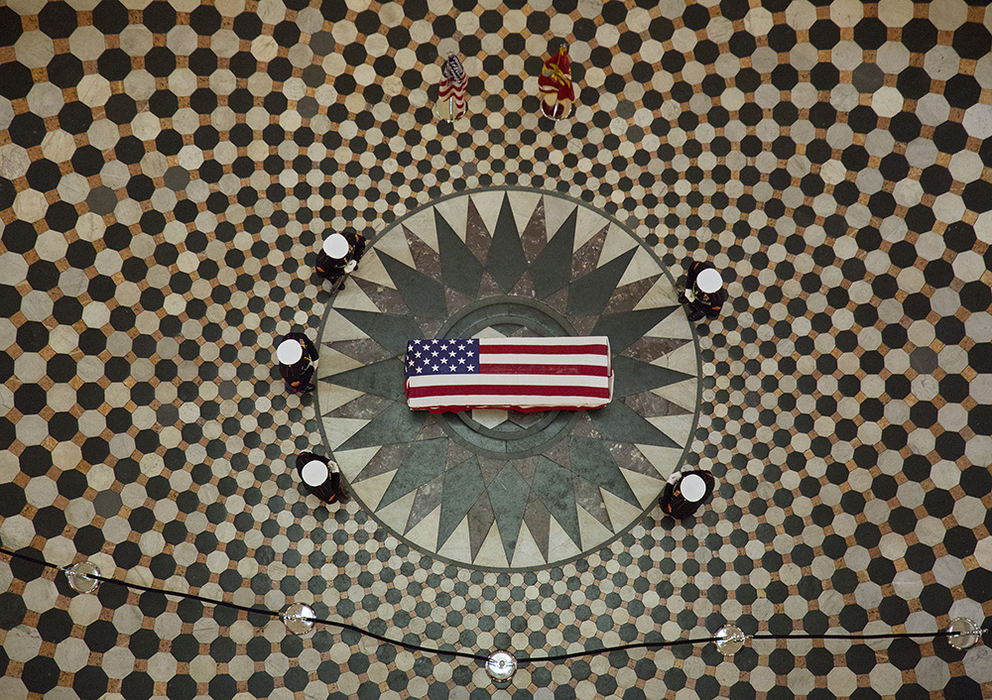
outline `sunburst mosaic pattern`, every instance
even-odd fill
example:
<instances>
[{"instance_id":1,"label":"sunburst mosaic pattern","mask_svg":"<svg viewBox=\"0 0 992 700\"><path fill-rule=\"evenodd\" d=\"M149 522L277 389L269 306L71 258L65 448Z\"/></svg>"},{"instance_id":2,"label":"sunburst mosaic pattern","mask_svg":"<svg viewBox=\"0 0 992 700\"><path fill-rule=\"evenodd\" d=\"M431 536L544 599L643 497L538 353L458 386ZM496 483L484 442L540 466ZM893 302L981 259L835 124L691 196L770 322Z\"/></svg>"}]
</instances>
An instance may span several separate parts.
<instances>
[{"instance_id":1,"label":"sunburst mosaic pattern","mask_svg":"<svg viewBox=\"0 0 992 700\"><path fill-rule=\"evenodd\" d=\"M498 189L458 195L419 210L381 234L353 278L330 304L322 327L318 409L329 446L362 503L387 527L419 548L461 564L505 569L538 567L568 559L602 545L633 524L653 503L683 457L696 418L698 353L691 326L677 300L672 281L655 256L632 235L604 214L568 199L532 190ZM557 335L609 335L614 356L615 397L608 407L590 411L529 414L491 410L440 416L408 409L404 399L402 355L412 338Z\"/></svg>"}]
</instances>

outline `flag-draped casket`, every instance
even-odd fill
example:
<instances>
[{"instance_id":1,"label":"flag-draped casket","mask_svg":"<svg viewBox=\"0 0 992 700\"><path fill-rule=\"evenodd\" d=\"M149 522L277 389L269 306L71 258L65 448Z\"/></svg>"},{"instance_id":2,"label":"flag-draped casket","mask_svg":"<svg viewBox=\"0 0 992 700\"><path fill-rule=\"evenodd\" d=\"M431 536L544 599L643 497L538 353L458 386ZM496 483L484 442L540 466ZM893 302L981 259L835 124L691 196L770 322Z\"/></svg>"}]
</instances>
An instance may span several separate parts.
<instances>
[{"instance_id":1,"label":"flag-draped casket","mask_svg":"<svg viewBox=\"0 0 992 700\"><path fill-rule=\"evenodd\" d=\"M604 336L586 337L485 338L463 339L417 339L409 341L405 358L405 387L408 406L412 409L424 409L437 413L478 408L497 408L524 411L589 409L605 406L612 398L613 381L609 340Z\"/></svg>"}]
</instances>

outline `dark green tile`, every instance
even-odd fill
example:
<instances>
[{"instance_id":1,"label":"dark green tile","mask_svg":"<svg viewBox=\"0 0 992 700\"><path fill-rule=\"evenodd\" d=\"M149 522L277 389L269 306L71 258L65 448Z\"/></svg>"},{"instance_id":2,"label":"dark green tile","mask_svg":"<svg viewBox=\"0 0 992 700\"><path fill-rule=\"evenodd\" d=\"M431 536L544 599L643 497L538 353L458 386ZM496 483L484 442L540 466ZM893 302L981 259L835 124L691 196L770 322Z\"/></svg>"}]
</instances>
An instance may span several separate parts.
<instances>
[{"instance_id":1,"label":"dark green tile","mask_svg":"<svg viewBox=\"0 0 992 700\"><path fill-rule=\"evenodd\" d=\"M618 442L625 442L680 448L684 447L670 438L630 408L622 400L616 399L605 407L587 412L596 428L604 438Z\"/></svg>"},{"instance_id":2,"label":"dark green tile","mask_svg":"<svg viewBox=\"0 0 992 700\"><path fill-rule=\"evenodd\" d=\"M533 485L533 491L542 502L550 514L562 527L576 545L581 548L578 518L571 472L542 456L538 458Z\"/></svg>"},{"instance_id":3,"label":"dark green tile","mask_svg":"<svg viewBox=\"0 0 992 700\"><path fill-rule=\"evenodd\" d=\"M470 554L472 561L476 559L487 536L492 527L495 517L491 503L487 495L481 495L468 511L468 523Z\"/></svg>"},{"instance_id":4,"label":"dark green tile","mask_svg":"<svg viewBox=\"0 0 992 700\"><path fill-rule=\"evenodd\" d=\"M504 199L493 236L493 241L486 260L486 269L494 280L507 292L512 289L527 267L527 262L508 198L504 194Z\"/></svg>"},{"instance_id":5,"label":"dark green tile","mask_svg":"<svg viewBox=\"0 0 992 700\"><path fill-rule=\"evenodd\" d=\"M412 411L403 403L392 403L367 424L342 444L338 449L342 450L357 449L374 446L407 442L414 440L419 433L427 417L428 413L420 411Z\"/></svg>"},{"instance_id":6,"label":"dark green tile","mask_svg":"<svg viewBox=\"0 0 992 700\"><path fill-rule=\"evenodd\" d=\"M445 471L443 478L444 498L441 507L437 544L438 549L447 540L478 499L479 495L483 492L484 486L478 461L474 456Z\"/></svg>"},{"instance_id":7,"label":"dark green tile","mask_svg":"<svg viewBox=\"0 0 992 700\"><path fill-rule=\"evenodd\" d=\"M611 345L611 350L616 356L679 307L670 307L645 309L611 314L600 317L591 331L589 335L605 335L609 337Z\"/></svg>"},{"instance_id":8,"label":"dark green tile","mask_svg":"<svg viewBox=\"0 0 992 700\"><path fill-rule=\"evenodd\" d=\"M439 475L418 489L403 532L406 533L420 522L441 504L443 493L443 476Z\"/></svg>"},{"instance_id":9,"label":"dark green tile","mask_svg":"<svg viewBox=\"0 0 992 700\"><path fill-rule=\"evenodd\" d=\"M320 381L399 401L405 401L404 383L405 379L403 362L401 358L390 358L392 359L366 365L339 373L322 377Z\"/></svg>"},{"instance_id":10,"label":"dark green tile","mask_svg":"<svg viewBox=\"0 0 992 700\"><path fill-rule=\"evenodd\" d=\"M475 256L442 216L439 211L435 208L435 218L441 268L441 278L447 286L460 292L470 298L477 298L483 271L482 264Z\"/></svg>"},{"instance_id":11,"label":"dark green tile","mask_svg":"<svg viewBox=\"0 0 992 700\"><path fill-rule=\"evenodd\" d=\"M692 375L624 356L613 357L612 364L614 375L614 399L618 399L692 378Z\"/></svg>"},{"instance_id":12,"label":"dark green tile","mask_svg":"<svg viewBox=\"0 0 992 700\"><path fill-rule=\"evenodd\" d=\"M533 281L536 296L542 299L567 286L570 280L573 250L578 209L576 208L567 218L541 252L536 257L531 267L531 277Z\"/></svg>"},{"instance_id":13,"label":"dark green tile","mask_svg":"<svg viewBox=\"0 0 992 700\"><path fill-rule=\"evenodd\" d=\"M585 438L576 438L571 441L570 450L571 469L574 473L603 488L631 504L640 505L637 499L605 443L600 440Z\"/></svg>"},{"instance_id":14,"label":"dark green tile","mask_svg":"<svg viewBox=\"0 0 992 700\"><path fill-rule=\"evenodd\" d=\"M392 503L405 495L430 482L442 472L447 446L447 439L435 439L413 442L404 457L395 476L387 488L379 504L379 509Z\"/></svg>"},{"instance_id":15,"label":"dark green tile","mask_svg":"<svg viewBox=\"0 0 992 700\"><path fill-rule=\"evenodd\" d=\"M496 515L496 519L507 560L511 564L527 501L528 487L514 468L507 463L489 486L489 497Z\"/></svg>"},{"instance_id":16,"label":"dark green tile","mask_svg":"<svg viewBox=\"0 0 992 700\"><path fill-rule=\"evenodd\" d=\"M605 308L617 288L617 284L624 274L637 249L634 248L590 272L570 285L567 306L567 312L571 315L591 316L601 313Z\"/></svg>"},{"instance_id":17,"label":"dark green tile","mask_svg":"<svg viewBox=\"0 0 992 700\"><path fill-rule=\"evenodd\" d=\"M426 316L436 318L446 318L447 312L444 289L442 284L381 251L377 254L407 307L415 315Z\"/></svg>"},{"instance_id":18,"label":"dark green tile","mask_svg":"<svg viewBox=\"0 0 992 700\"><path fill-rule=\"evenodd\" d=\"M382 346L394 353L399 354L405 353L409 340L423 337L421 330L416 322L410 316L346 309L336 309L342 316L355 325Z\"/></svg>"}]
</instances>

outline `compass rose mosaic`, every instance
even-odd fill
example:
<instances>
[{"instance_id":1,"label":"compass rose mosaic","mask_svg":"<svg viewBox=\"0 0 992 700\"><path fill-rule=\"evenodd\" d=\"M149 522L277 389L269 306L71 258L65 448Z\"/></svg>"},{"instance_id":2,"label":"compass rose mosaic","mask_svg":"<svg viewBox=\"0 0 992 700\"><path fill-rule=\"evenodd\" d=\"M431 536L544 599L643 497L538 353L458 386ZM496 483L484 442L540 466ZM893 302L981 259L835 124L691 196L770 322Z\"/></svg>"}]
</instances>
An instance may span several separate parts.
<instances>
[{"instance_id":1,"label":"compass rose mosaic","mask_svg":"<svg viewBox=\"0 0 992 700\"><path fill-rule=\"evenodd\" d=\"M375 239L356 271L329 304L320 332L317 404L325 446L339 464L357 500L374 518L414 547L458 564L506 570L544 567L572 559L611 541L653 509L665 482L682 462L695 425L698 400L698 349L693 330L677 300L672 277L648 248L610 217L579 202L550 193L516 189L491 189L457 195L431 204L398 221ZM608 335L613 353L614 395L607 407L592 410L524 413L499 409L436 415L407 408L404 392L403 357L409 339L559 336Z\"/></svg>"}]
</instances>

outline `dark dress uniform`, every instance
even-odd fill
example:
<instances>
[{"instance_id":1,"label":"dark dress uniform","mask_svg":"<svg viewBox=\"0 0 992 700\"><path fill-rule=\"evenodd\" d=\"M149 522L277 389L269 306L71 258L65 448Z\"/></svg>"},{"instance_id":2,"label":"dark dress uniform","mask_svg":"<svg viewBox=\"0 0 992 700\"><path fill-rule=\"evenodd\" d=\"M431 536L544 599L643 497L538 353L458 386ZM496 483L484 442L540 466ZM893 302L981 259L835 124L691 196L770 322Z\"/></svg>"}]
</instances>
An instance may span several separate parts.
<instances>
[{"instance_id":1,"label":"dark dress uniform","mask_svg":"<svg viewBox=\"0 0 992 700\"><path fill-rule=\"evenodd\" d=\"M296 460L296 465L303 489L326 503L332 503L345 500L349 497L341 481L341 476L339 471L331 469L329 460L309 452L300 452ZM308 463L315 460L328 465L328 478L323 484L312 486L303 481L303 467Z\"/></svg>"},{"instance_id":2,"label":"dark dress uniform","mask_svg":"<svg viewBox=\"0 0 992 700\"><path fill-rule=\"evenodd\" d=\"M683 473L681 477L674 485L670 483L666 485L659 502L663 512L677 519L685 518L691 515L712 496L715 485L715 479L709 472L698 470ZM705 489L703 497L697 501L690 501L683 494L680 488L683 479L690 474L697 475L704 481Z\"/></svg>"},{"instance_id":3,"label":"dark dress uniform","mask_svg":"<svg viewBox=\"0 0 992 700\"><path fill-rule=\"evenodd\" d=\"M358 262L366 250L367 242L362 235L354 231L348 231L341 234L348 242L349 250L343 258L334 258L328 255L322 248L317 252L316 267L317 273L327 280L335 284L346 272L346 266L354 260L356 270Z\"/></svg>"},{"instance_id":4,"label":"dark dress uniform","mask_svg":"<svg viewBox=\"0 0 992 700\"><path fill-rule=\"evenodd\" d=\"M709 293L700 290L696 284L700 272L707 269L715 269L714 265L708 261L704 262L693 261L688 268L686 280L686 289L692 289L693 296L692 300L683 292L679 297L680 301L688 306L689 311L688 315L689 321L697 321L705 316L712 319L717 318L722 307L727 298L727 291L722 287L715 292Z\"/></svg>"},{"instance_id":5,"label":"dark dress uniform","mask_svg":"<svg viewBox=\"0 0 992 700\"><path fill-rule=\"evenodd\" d=\"M285 382L287 391L294 393L310 391L315 387L311 381L315 372L315 364L318 358L318 352L313 343L302 332L291 332L280 340L280 344L286 340L296 340L303 346L303 356L295 363L291 365L280 363L279 367L281 375Z\"/></svg>"}]
</instances>

